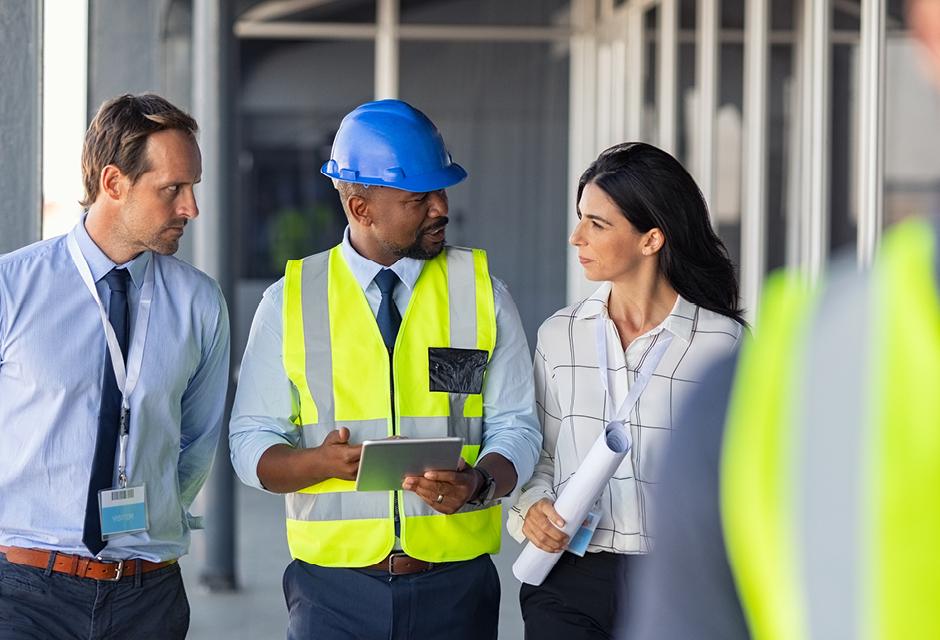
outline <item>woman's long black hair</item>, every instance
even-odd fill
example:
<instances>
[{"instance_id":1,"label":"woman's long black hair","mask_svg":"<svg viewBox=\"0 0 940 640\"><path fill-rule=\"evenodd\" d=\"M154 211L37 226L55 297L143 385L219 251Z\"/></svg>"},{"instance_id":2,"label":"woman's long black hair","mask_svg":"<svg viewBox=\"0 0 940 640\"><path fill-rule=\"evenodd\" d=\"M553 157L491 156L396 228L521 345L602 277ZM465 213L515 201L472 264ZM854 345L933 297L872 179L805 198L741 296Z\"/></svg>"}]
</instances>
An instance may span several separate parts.
<instances>
[{"instance_id":1,"label":"woman's long black hair","mask_svg":"<svg viewBox=\"0 0 940 640\"><path fill-rule=\"evenodd\" d=\"M694 179L673 156L649 144L633 142L620 144L603 151L581 176L578 188L577 203L587 183L593 183L602 189L634 227L642 233L658 227L665 236L665 243L658 253L659 267L673 288L684 298L701 307L732 318L744 325L742 311L738 302L738 283L726 248L711 226L706 203Z\"/></svg>"}]
</instances>

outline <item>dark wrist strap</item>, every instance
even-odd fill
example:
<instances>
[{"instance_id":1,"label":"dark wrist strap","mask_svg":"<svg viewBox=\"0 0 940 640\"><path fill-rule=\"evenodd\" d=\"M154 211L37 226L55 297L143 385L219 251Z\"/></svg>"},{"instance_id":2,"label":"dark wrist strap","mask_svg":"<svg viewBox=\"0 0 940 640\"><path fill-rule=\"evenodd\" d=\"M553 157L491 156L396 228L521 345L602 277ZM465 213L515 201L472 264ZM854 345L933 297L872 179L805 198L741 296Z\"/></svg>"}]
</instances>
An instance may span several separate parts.
<instances>
[{"instance_id":1,"label":"dark wrist strap","mask_svg":"<svg viewBox=\"0 0 940 640\"><path fill-rule=\"evenodd\" d=\"M483 504L486 500L491 499L492 496L487 494L492 494L491 487L495 486L495 481L491 474L484 468L480 467L474 467L474 470L482 476L482 482L480 486L468 502L479 504Z\"/></svg>"}]
</instances>

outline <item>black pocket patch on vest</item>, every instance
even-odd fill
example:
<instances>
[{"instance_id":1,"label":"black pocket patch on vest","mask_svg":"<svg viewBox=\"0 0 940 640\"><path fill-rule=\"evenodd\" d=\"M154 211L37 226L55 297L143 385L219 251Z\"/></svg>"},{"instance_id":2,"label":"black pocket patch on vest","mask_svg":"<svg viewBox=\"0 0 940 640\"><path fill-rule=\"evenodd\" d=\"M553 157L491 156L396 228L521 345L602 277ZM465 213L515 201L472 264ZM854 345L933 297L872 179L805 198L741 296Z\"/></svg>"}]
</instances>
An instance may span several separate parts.
<instances>
[{"instance_id":1,"label":"black pocket patch on vest","mask_svg":"<svg viewBox=\"0 0 940 640\"><path fill-rule=\"evenodd\" d=\"M429 347L429 384L431 392L440 392L474 394L478 394L482 392L483 379L489 353L485 350Z\"/></svg>"}]
</instances>

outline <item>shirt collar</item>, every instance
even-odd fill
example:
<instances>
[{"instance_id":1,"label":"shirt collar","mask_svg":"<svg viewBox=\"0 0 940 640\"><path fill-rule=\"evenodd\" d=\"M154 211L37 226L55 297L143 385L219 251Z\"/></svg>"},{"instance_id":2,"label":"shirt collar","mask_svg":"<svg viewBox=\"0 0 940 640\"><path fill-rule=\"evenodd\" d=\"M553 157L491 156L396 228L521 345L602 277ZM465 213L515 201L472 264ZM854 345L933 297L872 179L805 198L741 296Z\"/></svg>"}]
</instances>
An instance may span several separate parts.
<instances>
[{"instance_id":1,"label":"shirt collar","mask_svg":"<svg viewBox=\"0 0 940 640\"><path fill-rule=\"evenodd\" d=\"M691 341L694 319L696 312L696 305L683 298L681 295L677 295L677 299L670 313L659 325L648 331L647 335L657 334L662 330L666 330L687 342ZM576 309L575 317L580 320L595 318L599 316L608 317L607 305L612 286L610 282L605 282Z\"/></svg>"},{"instance_id":2,"label":"shirt collar","mask_svg":"<svg viewBox=\"0 0 940 640\"><path fill-rule=\"evenodd\" d=\"M696 305L677 294L677 300L670 314L661 325L664 329L668 330L677 337L682 339L686 342L690 342L692 337L694 321L697 311Z\"/></svg>"},{"instance_id":3,"label":"shirt collar","mask_svg":"<svg viewBox=\"0 0 940 640\"><path fill-rule=\"evenodd\" d=\"M85 228L85 220L87 216L86 211L72 231L80 250L88 265L93 278L96 283L115 267L123 267L127 269L135 286L139 289L142 285L146 269L151 259L151 252L146 250L128 262L121 265L115 264L97 245L92 239Z\"/></svg>"},{"instance_id":4,"label":"shirt collar","mask_svg":"<svg viewBox=\"0 0 940 640\"><path fill-rule=\"evenodd\" d=\"M609 281L602 283L598 289L586 299L581 304L576 310L575 317L580 320L594 318L602 314L607 316L607 305L612 285Z\"/></svg>"},{"instance_id":5,"label":"shirt collar","mask_svg":"<svg viewBox=\"0 0 940 640\"><path fill-rule=\"evenodd\" d=\"M349 239L350 231L348 225L344 232L341 249L343 256L357 281L362 289L366 290L378 273L386 267L364 257L355 250ZM417 280L421 273L426 261L410 258L401 258L389 267L409 289L413 290Z\"/></svg>"}]
</instances>

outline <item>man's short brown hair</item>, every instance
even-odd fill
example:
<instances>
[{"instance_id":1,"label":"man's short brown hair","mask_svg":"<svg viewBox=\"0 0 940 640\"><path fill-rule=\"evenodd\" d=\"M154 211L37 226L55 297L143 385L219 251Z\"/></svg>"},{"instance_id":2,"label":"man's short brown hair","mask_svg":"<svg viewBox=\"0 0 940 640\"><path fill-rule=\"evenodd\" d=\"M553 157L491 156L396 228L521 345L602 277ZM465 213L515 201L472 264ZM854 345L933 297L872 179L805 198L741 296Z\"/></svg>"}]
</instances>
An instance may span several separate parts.
<instances>
[{"instance_id":1,"label":"man's short brown hair","mask_svg":"<svg viewBox=\"0 0 940 640\"><path fill-rule=\"evenodd\" d=\"M130 178L132 183L149 170L146 148L147 137L156 132L166 130L182 130L194 138L199 126L192 117L163 98L154 94L131 95L126 94L107 101L100 107L85 135L82 154L82 166L84 190L84 199L79 203L86 208L92 205L98 197L101 172L108 165L114 165Z\"/></svg>"}]
</instances>

